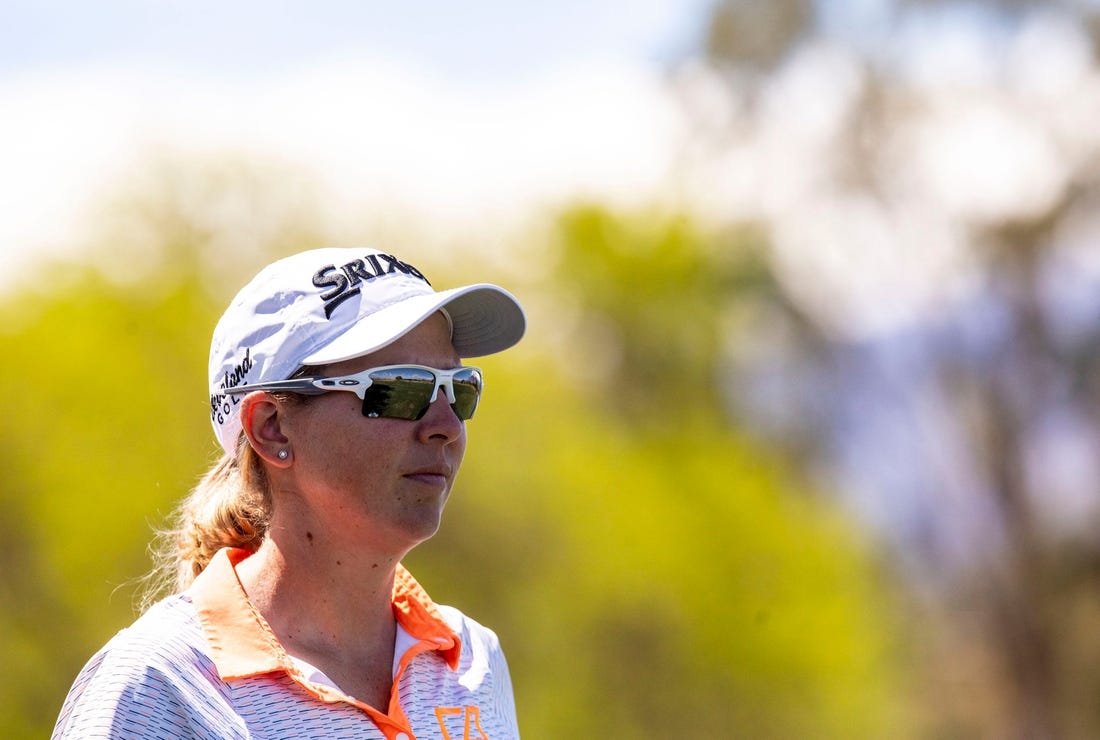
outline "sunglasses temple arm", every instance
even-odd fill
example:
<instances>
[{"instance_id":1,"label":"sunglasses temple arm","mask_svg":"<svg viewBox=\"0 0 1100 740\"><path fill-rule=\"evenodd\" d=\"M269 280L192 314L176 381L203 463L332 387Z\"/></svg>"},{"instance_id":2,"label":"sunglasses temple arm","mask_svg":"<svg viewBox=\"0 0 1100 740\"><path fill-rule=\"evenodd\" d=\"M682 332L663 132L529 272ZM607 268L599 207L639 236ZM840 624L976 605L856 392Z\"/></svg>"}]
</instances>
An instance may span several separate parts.
<instances>
[{"instance_id":1,"label":"sunglasses temple arm","mask_svg":"<svg viewBox=\"0 0 1100 740\"><path fill-rule=\"evenodd\" d=\"M298 378L286 380L237 386L219 390L220 393L228 395L240 395L258 391L278 392L278 391L319 394L325 392L316 385L317 379L311 378Z\"/></svg>"}]
</instances>

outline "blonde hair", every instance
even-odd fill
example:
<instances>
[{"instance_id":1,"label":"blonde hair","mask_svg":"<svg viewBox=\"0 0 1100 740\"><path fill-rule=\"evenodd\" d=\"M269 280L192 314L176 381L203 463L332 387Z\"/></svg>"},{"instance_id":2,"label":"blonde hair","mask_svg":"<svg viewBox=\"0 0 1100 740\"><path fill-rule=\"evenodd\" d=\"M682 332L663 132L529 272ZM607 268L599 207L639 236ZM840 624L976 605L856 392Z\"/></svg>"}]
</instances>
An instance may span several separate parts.
<instances>
[{"instance_id":1,"label":"blonde hair","mask_svg":"<svg viewBox=\"0 0 1100 740\"><path fill-rule=\"evenodd\" d=\"M228 547L256 550L263 540L271 520L273 502L263 462L242 432L234 454L225 453L174 510L169 528L158 530L149 550L155 566L143 580L139 606L142 612L164 595L185 591L205 568L218 550Z\"/></svg>"}]
</instances>

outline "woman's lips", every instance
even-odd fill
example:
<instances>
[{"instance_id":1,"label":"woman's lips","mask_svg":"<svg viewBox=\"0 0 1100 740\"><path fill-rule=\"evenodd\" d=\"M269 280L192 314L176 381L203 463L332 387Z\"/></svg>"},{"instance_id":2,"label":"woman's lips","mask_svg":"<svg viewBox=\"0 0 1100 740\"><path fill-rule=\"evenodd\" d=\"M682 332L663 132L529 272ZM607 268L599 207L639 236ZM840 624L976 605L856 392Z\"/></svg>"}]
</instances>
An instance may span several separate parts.
<instances>
[{"instance_id":1,"label":"woman's lips","mask_svg":"<svg viewBox=\"0 0 1100 740\"><path fill-rule=\"evenodd\" d=\"M448 479L448 475L445 471L429 470L423 470L406 474L404 477L408 479L429 485L445 485Z\"/></svg>"}]
</instances>

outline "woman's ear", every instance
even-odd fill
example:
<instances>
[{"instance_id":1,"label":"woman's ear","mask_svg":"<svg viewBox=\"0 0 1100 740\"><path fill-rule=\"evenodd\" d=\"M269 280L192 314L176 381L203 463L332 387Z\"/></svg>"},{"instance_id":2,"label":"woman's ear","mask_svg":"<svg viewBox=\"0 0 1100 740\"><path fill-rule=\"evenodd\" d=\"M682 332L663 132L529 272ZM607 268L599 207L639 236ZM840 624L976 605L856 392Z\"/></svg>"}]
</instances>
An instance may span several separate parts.
<instances>
[{"instance_id":1,"label":"woman's ear","mask_svg":"<svg viewBox=\"0 0 1100 740\"><path fill-rule=\"evenodd\" d=\"M266 462L276 467L285 468L290 466L292 457L288 439L281 429L283 406L265 392L258 391L246 395L242 401L240 411L243 430L255 452Z\"/></svg>"}]
</instances>

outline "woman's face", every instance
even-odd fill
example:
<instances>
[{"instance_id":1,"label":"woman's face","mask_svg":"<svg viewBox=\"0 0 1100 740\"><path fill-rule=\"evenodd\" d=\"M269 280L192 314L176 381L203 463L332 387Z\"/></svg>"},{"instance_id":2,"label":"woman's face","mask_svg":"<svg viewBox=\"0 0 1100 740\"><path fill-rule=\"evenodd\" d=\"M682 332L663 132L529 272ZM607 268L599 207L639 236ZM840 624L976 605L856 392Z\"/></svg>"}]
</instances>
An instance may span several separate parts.
<instances>
[{"instance_id":1,"label":"woman's face","mask_svg":"<svg viewBox=\"0 0 1100 740\"><path fill-rule=\"evenodd\" d=\"M361 400L351 392L330 392L288 409L282 426L292 452L292 464L287 471L306 514L280 526L295 526L311 520L324 526L308 533L310 542L323 535L351 541L330 543L342 546L362 542L400 555L435 533L463 457L466 443L465 424L456 417L441 388L436 400L419 421L363 417ZM325 367L325 376L346 375L386 364L420 364L447 370L461 365L450 340L448 323L441 314L435 313L399 340L373 354ZM275 491L278 518L280 491Z\"/></svg>"}]
</instances>

